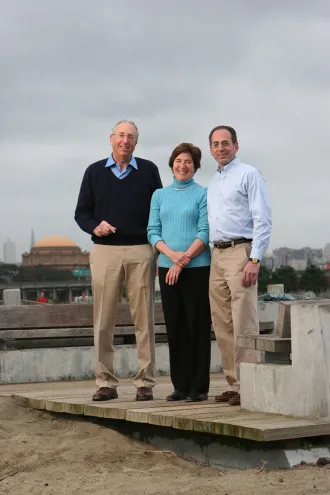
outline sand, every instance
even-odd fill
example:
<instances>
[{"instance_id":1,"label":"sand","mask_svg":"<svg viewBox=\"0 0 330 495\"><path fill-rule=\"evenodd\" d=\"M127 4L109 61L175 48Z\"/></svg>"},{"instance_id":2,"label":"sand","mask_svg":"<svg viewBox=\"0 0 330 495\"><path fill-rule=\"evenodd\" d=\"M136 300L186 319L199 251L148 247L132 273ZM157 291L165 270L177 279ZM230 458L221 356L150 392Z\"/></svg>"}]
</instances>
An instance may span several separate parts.
<instances>
[{"instance_id":1,"label":"sand","mask_svg":"<svg viewBox=\"0 0 330 495\"><path fill-rule=\"evenodd\" d=\"M10 397L0 397L0 494L16 495L21 494L63 495L86 494L100 495L109 494L137 494L141 495L186 494L257 495L286 494L291 495L330 494L330 467L300 466L292 470L269 471L265 469L224 471L204 466L179 458L168 452L161 452L151 446L137 442L113 430L79 417L65 417L19 407Z\"/></svg>"}]
</instances>

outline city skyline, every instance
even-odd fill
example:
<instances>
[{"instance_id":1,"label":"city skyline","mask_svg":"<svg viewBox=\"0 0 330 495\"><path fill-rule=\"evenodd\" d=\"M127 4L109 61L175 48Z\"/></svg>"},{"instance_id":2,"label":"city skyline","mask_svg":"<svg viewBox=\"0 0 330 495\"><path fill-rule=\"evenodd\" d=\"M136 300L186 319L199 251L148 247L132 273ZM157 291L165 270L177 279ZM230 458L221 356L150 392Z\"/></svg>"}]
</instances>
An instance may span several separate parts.
<instances>
[{"instance_id":1,"label":"city skyline","mask_svg":"<svg viewBox=\"0 0 330 495\"><path fill-rule=\"evenodd\" d=\"M330 260L330 242L326 242L323 246L319 247L314 246L306 245L294 247L292 246L277 246L272 249L268 249L265 254L265 257L270 257L279 255L275 251L287 250L289 252L291 251L295 253L303 251L303 250L322 251L325 261ZM30 244L28 241L25 243L28 247L20 253L19 252L15 255L18 263L21 263L21 258L23 253L29 253L32 246L33 248L32 241L37 242L49 236L42 236L35 235L35 229L30 229ZM87 246L79 244L78 240L71 236L65 236L73 241L84 251L90 251L93 244L91 240ZM15 241L7 237L5 242L10 241L15 247L16 252L16 245ZM5 260L0 257L0 262ZM54 234L49 235L53 237Z\"/></svg>"},{"instance_id":2,"label":"city skyline","mask_svg":"<svg viewBox=\"0 0 330 495\"><path fill-rule=\"evenodd\" d=\"M330 67L325 62L330 41L330 5L327 1L262 3L256 0L247 3L242 0L224 5L215 0L156 3L150 0L130 0L113 8L104 0L98 1L97 8L86 1L67 0L51 4L36 0L29 5L19 0L5 4L0 24L3 42L0 48L4 77L0 80L1 130L0 162L2 169L0 193L5 213L0 219L0 244L4 243L7 236L16 241L17 254L28 251L32 226L38 239L51 235L63 235L71 238L84 249L91 250L89 236L80 231L73 218L79 188L84 171L89 164L111 154L109 135L113 124L123 118L135 120L141 132L135 155L150 159L158 165L165 186L172 181L167 158L179 142L189 141L201 147L203 153L202 168L196 175L196 180L206 186L217 168L208 150L208 132L216 124L229 124L236 128L240 145L239 158L259 169L265 177L269 187L273 218L273 232L269 251L285 245L295 248L309 244L314 247L324 246L330 239L327 214L328 169L324 154L324 143L328 143L330 103Z\"/></svg>"}]
</instances>

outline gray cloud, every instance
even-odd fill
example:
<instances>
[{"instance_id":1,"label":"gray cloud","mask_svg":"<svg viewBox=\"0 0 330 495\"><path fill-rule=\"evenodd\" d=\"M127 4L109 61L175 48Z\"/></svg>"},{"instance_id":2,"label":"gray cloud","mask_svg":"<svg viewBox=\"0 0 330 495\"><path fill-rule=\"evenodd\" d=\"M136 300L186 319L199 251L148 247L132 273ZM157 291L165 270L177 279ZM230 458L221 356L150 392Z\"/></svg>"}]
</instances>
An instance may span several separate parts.
<instances>
[{"instance_id":1,"label":"gray cloud","mask_svg":"<svg viewBox=\"0 0 330 495\"><path fill-rule=\"evenodd\" d=\"M328 182L327 151L330 105L330 76L328 48L330 44L330 5L325 1L262 2L237 0L228 5L216 0L186 0L161 2L153 0L128 0L123 3L101 0L97 2L62 0L55 3L36 0L29 2L13 0L4 4L0 25L0 107L1 218L0 245L8 235L16 242L18 253L29 249L30 229L34 227L37 239L51 234L67 235L87 249L91 244L88 238L73 222L73 212L83 171L88 164L111 153L108 139L113 123L122 118L135 119L140 129L140 141L135 154L154 160L158 164L165 184L171 182L167 158L175 145L187 139L202 147L204 159L197 178L205 186L216 168L207 148L208 131L215 125L226 122L237 128L241 159L258 167L267 178L271 196L274 221L272 247L309 245L321 248L330 239L326 206Z\"/></svg>"}]
</instances>

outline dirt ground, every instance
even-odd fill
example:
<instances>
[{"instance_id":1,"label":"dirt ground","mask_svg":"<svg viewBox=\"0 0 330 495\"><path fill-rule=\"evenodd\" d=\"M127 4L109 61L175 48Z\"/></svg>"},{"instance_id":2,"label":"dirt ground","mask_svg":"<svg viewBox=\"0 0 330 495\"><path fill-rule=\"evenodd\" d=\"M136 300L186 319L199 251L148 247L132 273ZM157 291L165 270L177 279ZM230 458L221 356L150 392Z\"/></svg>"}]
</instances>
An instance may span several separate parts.
<instances>
[{"instance_id":1,"label":"dirt ground","mask_svg":"<svg viewBox=\"0 0 330 495\"><path fill-rule=\"evenodd\" d=\"M136 494L143 495L184 494L259 495L286 494L291 495L330 494L330 466L320 467L304 466L291 470L272 471L262 470L222 471L183 460L167 452L156 451L153 447L134 441L115 431L79 418L72 419L20 407L9 397L0 397L0 495L37 494L47 495L84 494L102 495L109 494Z\"/></svg>"}]
</instances>

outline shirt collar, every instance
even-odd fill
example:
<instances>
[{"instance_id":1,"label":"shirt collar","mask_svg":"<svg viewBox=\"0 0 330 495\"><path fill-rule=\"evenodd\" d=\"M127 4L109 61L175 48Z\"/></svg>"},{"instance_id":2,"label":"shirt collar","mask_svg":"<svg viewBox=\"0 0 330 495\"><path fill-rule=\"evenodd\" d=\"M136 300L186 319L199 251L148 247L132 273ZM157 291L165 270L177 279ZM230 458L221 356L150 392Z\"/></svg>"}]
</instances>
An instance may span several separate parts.
<instances>
[{"instance_id":1,"label":"shirt collar","mask_svg":"<svg viewBox=\"0 0 330 495\"><path fill-rule=\"evenodd\" d=\"M106 163L105 167L112 167L112 166L116 165L116 163L112 155L113 154L111 154ZM134 156L132 156L128 165L130 165L137 170L138 170L138 166L136 160Z\"/></svg>"},{"instance_id":2,"label":"shirt collar","mask_svg":"<svg viewBox=\"0 0 330 495\"><path fill-rule=\"evenodd\" d=\"M227 173L231 170L236 166L240 164L240 162L239 158L236 157L223 168L221 169L219 166L217 170L220 174Z\"/></svg>"}]
</instances>

